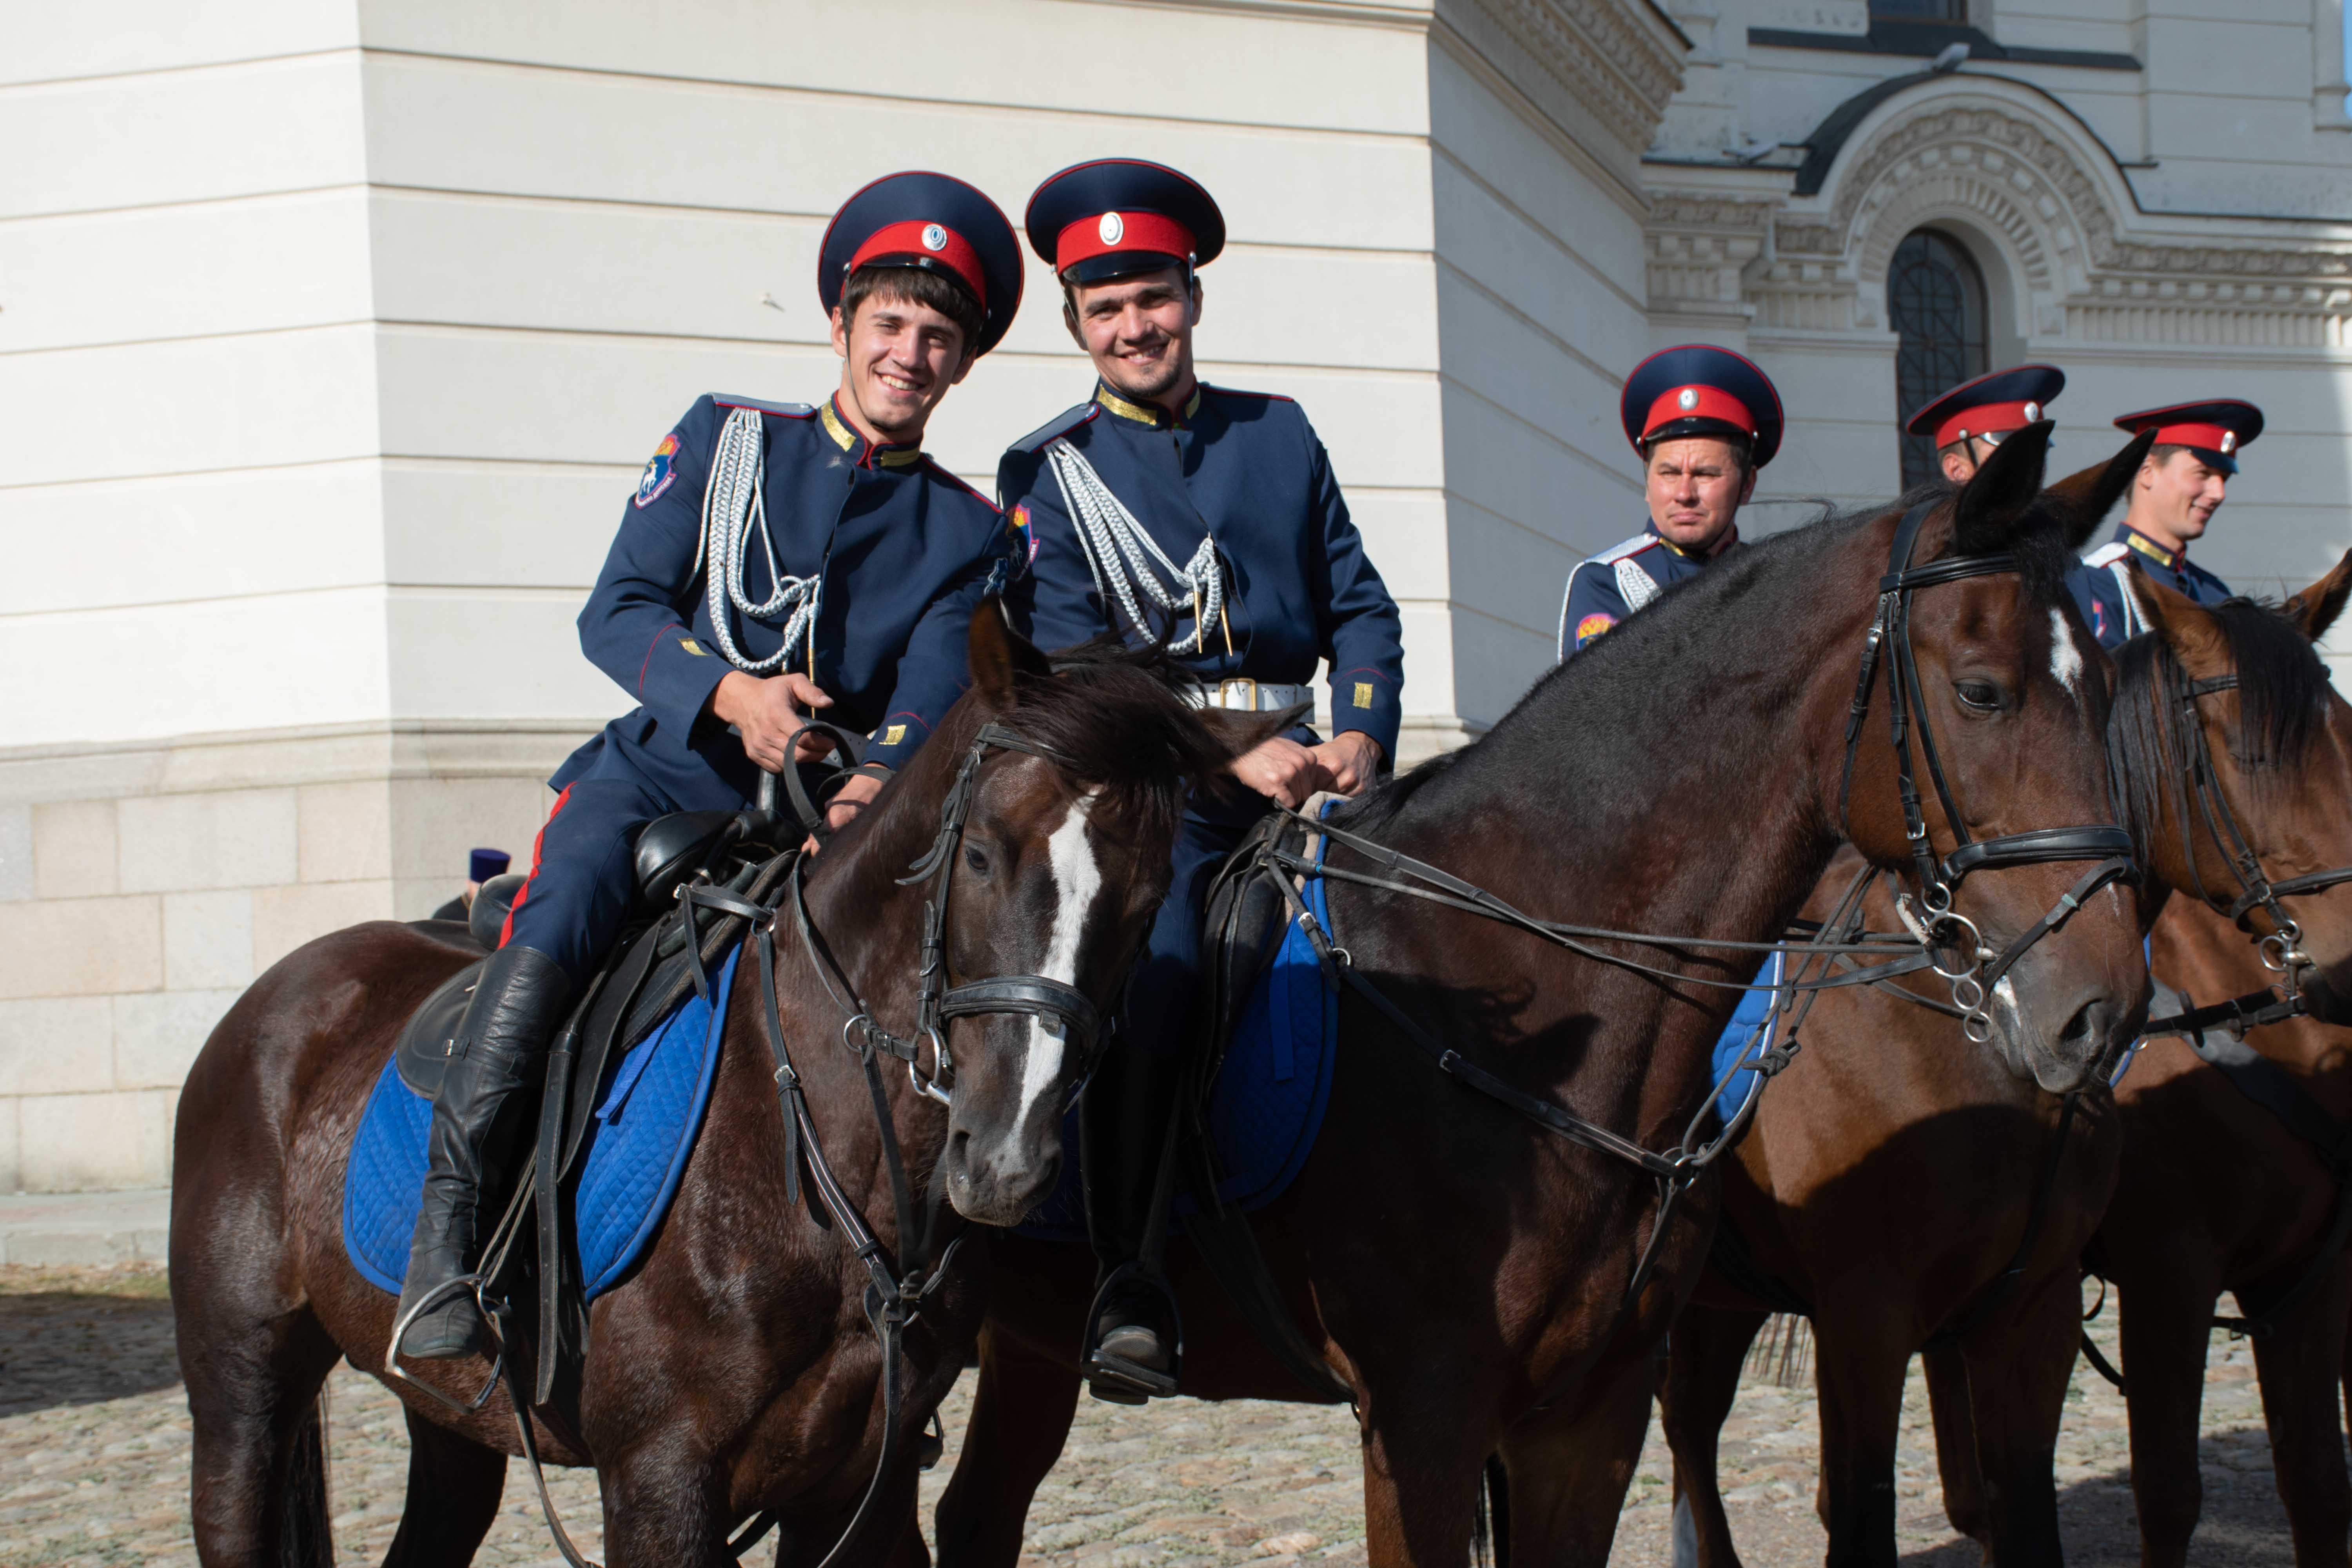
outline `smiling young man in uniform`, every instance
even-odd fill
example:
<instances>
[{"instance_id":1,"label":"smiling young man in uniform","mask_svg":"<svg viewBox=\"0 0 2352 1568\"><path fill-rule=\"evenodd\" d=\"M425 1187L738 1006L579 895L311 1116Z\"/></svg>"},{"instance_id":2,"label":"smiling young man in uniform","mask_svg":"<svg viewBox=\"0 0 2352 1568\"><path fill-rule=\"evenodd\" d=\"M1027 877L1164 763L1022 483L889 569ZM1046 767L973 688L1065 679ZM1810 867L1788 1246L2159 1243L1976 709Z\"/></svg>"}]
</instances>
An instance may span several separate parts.
<instances>
[{"instance_id":1,"label":"smiling young man in uniform","mask_svg":"<svg viewBox=\"0 0 2352 1568\"><path fill-rule=\"evenodd\" d=\"M1738 542L1737 512L1753 493L1757 472L1777 454L1784 421L1776 389L1760 370L1744 357L1712 345L1690 344L1663 350L1641 363L1628 377L1621 397L1621 420L1627 437L1643 459L1649 522L1642 532L1577 564L1568 580L1558 638L1558 658L1564 661L1671 584L1694 575Z\"/></svg>"},{"instance_id":2,"label":"smiling young man in uniform","mask_svg":"<svg viewBox=\"0 0 2352 1568\"><path fill-rule=\"evenodd\" d=\"M2265 420L2259 407L2241 400L2224 399L2139 411L2115 419L2116 427L2136 434L2153 427L2157 439L2134 479L2126 515L2110 542L2092 552L2068 579L2077 605L2101 645L2111 650L2146 628L2128 586L2128 574L2134 564L2200 604L2215 604L2233 595L2231 588L2218 576L2188 560L2188 545L2204 535L2238 468L2237 452L2260 436Z\"/></svg>"},{"instance_id":3,"label":"smiling young man in uniform","mask_svg":"<svg viewBox=\"0 0 2352 1568\"><path fill-rule=\"evenodd\" d=\"M1143 1235L1188 1038L1195 1032L1202 903L1213 871L1273 803L1296 807L1316 791L1360 792L1392 753L1399 727L1402 659L1398 610L1363 550L1324 448L1300 408L1287 398L1205 385L1194 374L1193 339L1204 300L1196 270L1222 250L1225 225L1208 192L1175 170L1139 160L1100 160L1062 171L1034 193L1024 218L1029 240L1064 286L1065 324L1097 374L1091 396L1013 447L1000 464L999 494L1033 560L1006 599L1016 626L1049 648L1108 635L1162 646L1198 676L1211 705L1268 712L1307 702L1318 662L1328 662L1333 734L1323 740L1302 722L1235 761L1233 798L1193 797L1179 827L1171 884L1127 996L1118 1038L1081 1101L1087 1210L1105 1286L1088 1330L1089 1379L1097 1396L1133 1403L1172 1390L1173 1310L1163 1282L1143 1268Z\"/></svg>"},{"instance_id":4,"label":"smiling young man in uniform","mask_svg":"<svg viewBox=\"0 0 2352 1568\"><path fill-rule=\"evenodd\" d=\"M880 776L919 745L963 688L968 620L990 580L1002 578L1006 533L996 508L925 457L918 443L938 404L1008 328L1021 298L1022 259L1008 221L977 189L939 174L905 173L869 184L840 209L820 246L818 292L842 366L838 390L816 406L703 396L655 448L579 623L583 650L640 704L572 754L549 782L559 792L496 950L477 984L436 1100L428 1142L430 1161L397 1317L399 1353L424 1360L474 1353L486 1333L466 1279L483 1194L509 1165L517 1115L561 1016L621 931L635 897L632 850L639 829L668 812L745 808L760 775L824 754L803 727L814 715L873 737L868 767L831 805L836 825L880 789Z\"/></svg>"}]
</instances>

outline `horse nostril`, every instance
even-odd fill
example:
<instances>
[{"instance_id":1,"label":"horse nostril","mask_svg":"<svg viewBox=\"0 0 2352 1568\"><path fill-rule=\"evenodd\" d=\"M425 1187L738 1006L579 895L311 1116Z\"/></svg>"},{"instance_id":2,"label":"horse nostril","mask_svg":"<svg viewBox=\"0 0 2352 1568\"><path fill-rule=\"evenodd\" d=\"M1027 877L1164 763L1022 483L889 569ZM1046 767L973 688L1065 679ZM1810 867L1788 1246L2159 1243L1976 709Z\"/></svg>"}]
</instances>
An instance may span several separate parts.
<instances>
[{"instance_id":1,"label":"horse nostril","mask_svg":"<svg viewBox=\"0 0 2352 1568\"><path fill-rule=\"evenodd\" d=\"M943 1161L954 1182L968 1186L971 1180L969 1159L970 1134L965 1130L950 1131L943 1154Z\"/></svg>"},{"instance_id":2,"label":"horse nostril","mask_svg":"<svg viewBox=\"0 0 2352 1568\"><path fill-rule=\"evenodd\" d=\"M2113 1009L2104 997L2087 1003L2076 1010L2061 1033L2060 1041L2070 1059L2087 1059L2095 1058L2105 1049L2112 1029Z\"/></svg>"}]
</instances>

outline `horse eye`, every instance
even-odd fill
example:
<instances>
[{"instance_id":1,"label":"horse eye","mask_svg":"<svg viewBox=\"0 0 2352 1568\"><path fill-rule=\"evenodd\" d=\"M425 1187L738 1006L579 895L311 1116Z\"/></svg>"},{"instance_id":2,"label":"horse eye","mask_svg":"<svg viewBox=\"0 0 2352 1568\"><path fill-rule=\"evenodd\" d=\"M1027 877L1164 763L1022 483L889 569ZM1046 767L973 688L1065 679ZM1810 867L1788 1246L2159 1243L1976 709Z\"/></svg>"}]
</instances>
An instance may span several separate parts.
<instances>
[{"instance_id":1,"label":"horse eye","mask_svg":"<svg viewBox=\"0 0 2352 1568\"><path fill-rule=\"evenodd\" d=\"M964 858L967 864L971 870L978 873L984 873L987 869L987 860L982 851L976 847L967 847L964 851Z\"/></svg>"},{"instance_id":2,"label":"horse eye","mask_svg":"<svg viewBox=\"0 0 2352 1568\"><path fill-rule=\"evenodd\" d=\"M1980 680L1963 680L1956 683L1955 689L1964 704L1972 709L1982 711L1991 711L1999 706L2000 696L1999 689L1991 683Z\"/></svg>"}]
</instances>

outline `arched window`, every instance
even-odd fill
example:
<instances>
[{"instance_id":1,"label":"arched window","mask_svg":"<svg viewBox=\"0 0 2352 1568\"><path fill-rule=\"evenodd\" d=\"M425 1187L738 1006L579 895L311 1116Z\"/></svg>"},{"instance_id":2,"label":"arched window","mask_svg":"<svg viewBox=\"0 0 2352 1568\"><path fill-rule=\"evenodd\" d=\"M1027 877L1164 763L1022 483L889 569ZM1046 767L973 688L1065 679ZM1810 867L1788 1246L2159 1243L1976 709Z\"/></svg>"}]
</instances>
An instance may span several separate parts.
<instances>
[{"instance_id":1,"label":"arched window","mask_svg":"<svg viewBox=\"0 0 2352 1568\"><path fill-rule=\"evenodd\" d=\"M1927 480L1937 472L1932 437L1901 435L1900 426L1918 409L1957 385L1988 371L1985 291L1979 268L1959 243L1937 230L1920 229L1909 234L1895 248L1888 278L1888 319L1899 335L1896 367L1903 480L1906 489Z\"/></svg>"}]
</instances>

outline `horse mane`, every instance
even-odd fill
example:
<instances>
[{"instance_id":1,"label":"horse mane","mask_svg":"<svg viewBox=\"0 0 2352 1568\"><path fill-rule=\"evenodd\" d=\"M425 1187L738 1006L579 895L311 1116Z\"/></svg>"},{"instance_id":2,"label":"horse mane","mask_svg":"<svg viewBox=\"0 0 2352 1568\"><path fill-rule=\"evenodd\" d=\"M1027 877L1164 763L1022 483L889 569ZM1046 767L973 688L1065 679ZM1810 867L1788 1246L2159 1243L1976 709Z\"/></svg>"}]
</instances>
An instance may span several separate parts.
<instances>
[{"instance_id":1,"label":"horse mane","mask_svg":"<svg viewBox=\"0 0 2352 1568\"><path fill-rule=\"evenodd\" d=\"M1571 731L1577 715L1654 707L1661 686L1679 673L1732 671L1752 663L1758 626L1797 624L1811 616L1817 584L1809 564L1880 520L1922 504L1949 504L1959 490L1940 478L1912 489L1894 500L1840 511L1826 505L1813 521L1738 546L1705 572L1674 584L1582 652L1546 671L1489 731L1463 747L1432 759L1342 807L1333 819L1359 832L1377 829L1475 762L1507 755L1529 744L1537 710L1568 708ZM2065 578L2074 560L2062 509L2045 492L2029 520L2000 545L2017 557L2026 593L2035 605L2054 607L2065 602ZM1632 788L1642 760L1629 753L1614 758L1580 757L1585 788ZM1958 538L1946 555L1971 553ZM1752 598L1763 610L1731 613Z\"/></svg>"},{"instance_id":2,"label":"horse mane","mask_svg":"<svg viewBox=\"0 0 2352 1568\"><path fill-rule=\"evenodd\" d=\"M2330 678L2311 640L2274 604L2248 597L2235 597L2206 608L2221 631L2238 682L2241 719L2231 754L2257 791L2276 786L2302 762L2323 726ZM2162 635L2148 631L2127 641L2117 653L2116 700L2106 734L2110 771L2120 782L2127 827L2143 848L2161 817L2164 803L2191 752L2183 726L2191 678Z\"/></svg>"}]
</instances>

